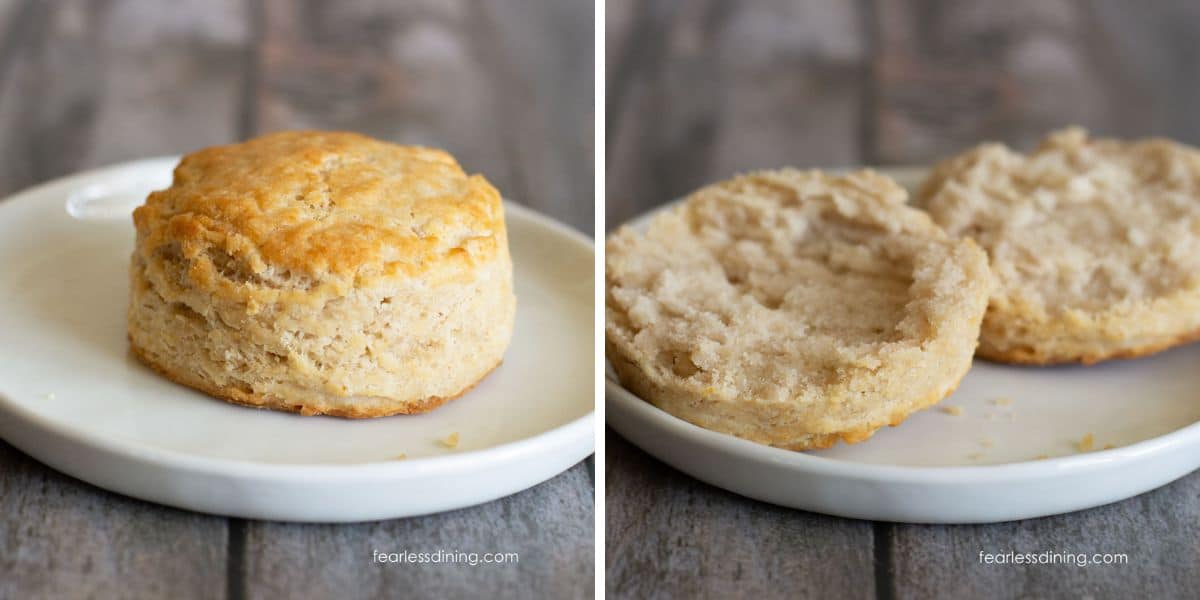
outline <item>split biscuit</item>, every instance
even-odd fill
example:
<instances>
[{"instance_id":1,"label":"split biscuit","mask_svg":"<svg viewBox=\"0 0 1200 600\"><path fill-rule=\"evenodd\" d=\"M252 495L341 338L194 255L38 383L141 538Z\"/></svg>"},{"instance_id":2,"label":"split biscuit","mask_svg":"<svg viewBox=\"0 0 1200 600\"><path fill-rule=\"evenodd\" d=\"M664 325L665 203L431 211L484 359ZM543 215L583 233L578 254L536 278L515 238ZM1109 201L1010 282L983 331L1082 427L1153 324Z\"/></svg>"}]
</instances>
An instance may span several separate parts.
<instances>
[{"instance_id":1,"label":"split biscuit","mask_svg":"<svg viewBox=\"0 0 1200 600\"><path fill-rule=\"evenodd\" d=\"M1083 363L1147 355L1200 337L1200 151L1162 138L1134 141L1089 138L1083 129L1071 128L1052 133L1030 154L1017 153L1000 144L985 144L937 165L922 188L920 203L951 236L973 238L988 252L995 285L982 327L979 355L997 361L1028 364Z\"/></svg>"},{"instance_id":2,"label":"split biscuit","mask_svg":"<svg viewBox=\"0 0 1200 600\"><path fill-rule=\"evenodd\" d=\"M606 247L606 353L624 386L655 406L701 427L777 447L800 450L864 441L883 425L894 425L952 393L970 366L987 300L989 280L985 255L972 241L951 239L923 213L906 205L906 192L889 178L868 170L842 176L790 169L752 173L706 187L650 220L644 232L624 226L609 237Z\"/></svg>"}]
</instances>

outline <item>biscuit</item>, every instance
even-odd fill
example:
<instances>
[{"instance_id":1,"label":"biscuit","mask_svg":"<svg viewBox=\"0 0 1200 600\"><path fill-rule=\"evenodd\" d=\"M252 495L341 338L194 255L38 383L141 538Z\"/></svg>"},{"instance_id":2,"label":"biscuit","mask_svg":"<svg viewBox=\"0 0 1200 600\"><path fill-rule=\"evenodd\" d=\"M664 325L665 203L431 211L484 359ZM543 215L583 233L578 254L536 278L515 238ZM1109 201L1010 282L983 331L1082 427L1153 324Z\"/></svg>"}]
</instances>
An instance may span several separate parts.
<instances>
[{"instance_id":1,"label":"biscuit","mask_svg":"<svg viewBox=\"0 0 1200 600\"><path fill-rule=\"evenodd\" d=\"M985 144L937 165L922 188L920 201L936 222L954 236L973 238L988 252L995 285L982 327L979 356L998 361L1028 364L1084 363L1149 354L1200 337L1200 151L1166 140L1121 141L1090 138L1081 128L1071 128L1053 133L1026 156L999 144Z\"/></svg>"},{"instance_id":2,"label":"biscuit","mask_svg":"<svg viewBox=\"0 0 1200 600\"><path fill-rule=\"evenodd\" d=\"M989 281L985 254L971 241L951 239L923 213L906 205L906 192L889 178L868 170L839 176L790 170L756 172L708 186L652 219L643 233L624 226L609 237L606 247L606 346L609 359L624 386L657 407L701 427L777 447L802 450L865 440L883 425L893 425L950 394L970 367L987 298Z\"/></svg>"},{"instance_id":3,"label":"biscuit","mask_svg":"<svg viewBox=\"0 0 1200 600\"><path fill-rule=\"evenodd\" d=\"M393 145L352 133L282 132L233 145L210 148L186 155L175 169L171 187L153 193L133 214L137 235L132 260L128 334L134 355L167 378L234 403L303 413L359 418L428 411L470 389L500 363L512 336L516 301L500 194L481 175L468 176L448 153L433 149Z\"/></svg>"}]
</instances>

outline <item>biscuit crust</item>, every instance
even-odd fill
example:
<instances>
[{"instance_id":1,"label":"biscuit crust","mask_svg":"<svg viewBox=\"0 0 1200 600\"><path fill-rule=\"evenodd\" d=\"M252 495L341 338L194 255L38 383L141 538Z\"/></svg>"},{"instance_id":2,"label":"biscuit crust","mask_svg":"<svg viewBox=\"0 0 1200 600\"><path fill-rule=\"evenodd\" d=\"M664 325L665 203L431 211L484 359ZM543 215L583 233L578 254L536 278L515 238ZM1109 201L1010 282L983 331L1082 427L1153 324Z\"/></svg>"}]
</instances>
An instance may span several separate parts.
<instances>
[{"instance_id":1,"label":"biscuit crust","mask_svg":"<svg viewBox=\"0 0 1200 600\"><path fill-rule=\"evenodd\" d=\"M215 398L237 405L252 408L269 409L309 416L323 415L354 419L363 419L408 414L419 414L429 412L470 392L498 367L499 362L481 378L467 387L449 397L433 397L411 401L399 406L387 399L332 398L322 401L309 398L302 403L295 403L273 395L256 393L232 386L220 387L209 383L189 372L172 370L167 366L156 363L135 344L131 343L130 349L135 358L162 376L178 384L193 388Z\"/></svg>"},{"instance_id":2,"label":"biscuit crust","mask_svg":"<svg viewBox=\"0 0 1200 600\"><path fill-rule=\"evenodd\" d=\"M951 239L922 212L906 206L906 193L890 179L869 170L838 177L816 172L785 170L753 173L706 187L651 220L644 234L624 226L606 241L606 352L622 384L648 402L698 426L780 448L806 450L865 440L881 427L894 424L950 395L970 367L990 285L985 255L972 241Z\"/></svg>"},{"instance_id":3,"label":"biscuit crust","mask_svg":"<svg viewBox=\"0 0 1200 600\"><path fill-rule=\"evenodd\" d=\"M1193 331L1180 336L1151 344L1136 346L1127 345L1115 350L1105 348L1101 352L1090 354L1085 351L1074 354L1067 360L1044 352L1040 353L1031 348L1009 348L1002 351L991 347L985 348L981 345L977 350L977 357L995 362L1031 366L1050 366L1066 364L1080 364L1087 366L1108 360L1127 359L1134 359L1152 355L1185 344L1200 341L1200 331Z\"/></svg>"},{"instance_id":4,"label":"biscuit crust","mask_svg":"<svg viewBox=\"0 0 1200 600\"><path fill-rule=\"evenodd\" d=\"M998 144L985 144L937 165L924 185L918 201L950 235L973 238L988 252L995 283L981 332L978 356L1001 362L1036 365L1074 363L1091 364L1105 360L1146 356L1200 337L1200 151L1162 139L1123 141L1090 138L1082 129L1070 128L1049 135L1034 152L1022 155Z\"/></svg>"},{"instance_id":5,"label":"biscuit crust","mask_svg":"<svg viewBox=\"0 0 1200 600\"><path fill-rule=\"evenodd\" d=\"M289 131L266 135L240 144L208 148L184 156L175 170L171 187L154 193L133 213L141 250L147 253L172 248L190 262L190 276L202 285L219 285L224 292L254 298L270 295L262 288L288 290L291 283L316 284L315 292L340 293L367 280L406 278L436 271L447 278L495 256L502 248L504 225L499 193L480 175L467 176L451 155L436 149L390 144L349 132ZM257 286L236 285L245 282L261 284Z\"/></svg>"},{"instance_id":6,"label":"biscuit crust","mask_svg":"<svg viewBox=\"0 0 1200 600\"><path fill-rule=\"evenodd\" d=\"M426 412L464 393L498 366L510 342L515 318L512 270L500 194L480 176L467 176L450 155L438 150L393 145L347 132L284 132L229 146L206 149L182 158L170 188L154 193L133 214L138 237L131 260L128 338L140 360L171 379L234 403L296 412L360 418Z\"/></svg>"}]
</instances>

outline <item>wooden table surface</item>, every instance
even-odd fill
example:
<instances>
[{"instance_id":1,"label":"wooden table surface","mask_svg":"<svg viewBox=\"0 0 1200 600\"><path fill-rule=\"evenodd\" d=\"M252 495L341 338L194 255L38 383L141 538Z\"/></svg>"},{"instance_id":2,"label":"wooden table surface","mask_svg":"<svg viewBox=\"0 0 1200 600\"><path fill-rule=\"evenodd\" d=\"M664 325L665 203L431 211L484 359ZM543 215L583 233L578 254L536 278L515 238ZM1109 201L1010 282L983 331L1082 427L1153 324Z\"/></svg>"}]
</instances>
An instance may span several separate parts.
<instances>
[{"instance_id":1,"label":"wooden table surface","mask_svg":"<svg viewBox=\"0 0 1200 600\"><path fill-rule=\"evenodd\" d=\"M593 4L583 0L544 2L540 0L360 2L268 0L105 0L0 0L0 197L39 182L90 167L150 156L180 153L273 130L293 128L347 128L390 140L439 146L455 154L469 171L485 173L505 195L592 234L593 228ZM591 458L533 489L478 507L433 516L354 525L297 525L206 516L129 499L62 476L0 441L0 598L260 598L475 597L484 589L499 597L591 597L594 577L594 466ZM372 565L372 550L519 552L520 563L501 567Z\"/></svg>"},{"instance_id":2,"label":"wooden table surface","mask_svg":"<svg viewBox=\"0 0 1200 600\"><path fill-rule=\"evenodd\" d=\"M1075 122L1102 133L1126 136L1162 135L1200 144L1200 48L1193 39L1200 22L1200 5L1183 0L1128 3L1117 0L1073 1L765 0L738 3L715 0L607 0L606 65L607 228L700 186L748 169L788 165L921 164L990 138L1026 147L1051 128ZM994 525L930 526L888 524L828 517L755 502L699 482L667 467L610 432L606 452L606 578L608 595L617 598L671 597L970 598L1195 598L1200 590L1200 472L1125 502L1066 515ZM1128 553L1130 564L1118 566L997 566L978 563L980 551Z\"/></svg>"}]
</instances>

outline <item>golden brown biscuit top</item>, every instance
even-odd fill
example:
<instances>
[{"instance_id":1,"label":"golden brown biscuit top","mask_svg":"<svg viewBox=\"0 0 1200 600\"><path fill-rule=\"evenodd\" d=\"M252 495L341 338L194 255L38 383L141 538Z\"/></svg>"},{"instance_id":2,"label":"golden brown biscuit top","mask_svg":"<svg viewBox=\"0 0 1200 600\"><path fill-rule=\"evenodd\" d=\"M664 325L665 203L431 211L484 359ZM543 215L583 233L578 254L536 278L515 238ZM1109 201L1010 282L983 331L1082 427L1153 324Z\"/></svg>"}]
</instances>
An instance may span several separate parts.
<instances>
[{"instance_id":1,"label":"golden brown biscuit top","mask_svg":"<svg viewBox=\"0 0 1200 600\"><path fill-rule=\"evenodd\" d=\"M415 276L436 266L453 270L493 257L499 248L507 248L500 194L481 175L468 176L448 153L439 150L386 143L359 134L340 132L290 131L262 136L243 143L209 148L186 155L176 167L171 187L154 193L134 212L139 254L148 261L156 255L188 260L187 272L198 284L209 285L213 277L280 288L324 282L353 285L359 277Z\"/></svg>"}]
</instances>

